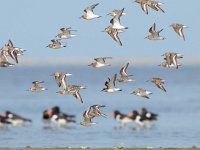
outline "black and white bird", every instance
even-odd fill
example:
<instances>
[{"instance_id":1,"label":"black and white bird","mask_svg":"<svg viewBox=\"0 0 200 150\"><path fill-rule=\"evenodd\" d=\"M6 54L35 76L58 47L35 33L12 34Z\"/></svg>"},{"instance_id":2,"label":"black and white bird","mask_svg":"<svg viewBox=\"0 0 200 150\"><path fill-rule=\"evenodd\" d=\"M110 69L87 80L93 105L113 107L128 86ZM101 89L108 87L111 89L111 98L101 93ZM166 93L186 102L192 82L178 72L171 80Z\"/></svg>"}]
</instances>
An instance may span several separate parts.
<instances>
[{"instance_id":1,"label":"black and white bird","mask_svg":"<svg viewBox=\"0 0 200 150\"><path fill-rule=\"evenodd\" d=\"M123 91L119 88L117 88L115 87L115 83L117 76L117 74L116 74L110 79L109 77L108 79L105 83L106 88L103 88L102 91L112 93L112 92Z\"/></svg>"}]
</instances>

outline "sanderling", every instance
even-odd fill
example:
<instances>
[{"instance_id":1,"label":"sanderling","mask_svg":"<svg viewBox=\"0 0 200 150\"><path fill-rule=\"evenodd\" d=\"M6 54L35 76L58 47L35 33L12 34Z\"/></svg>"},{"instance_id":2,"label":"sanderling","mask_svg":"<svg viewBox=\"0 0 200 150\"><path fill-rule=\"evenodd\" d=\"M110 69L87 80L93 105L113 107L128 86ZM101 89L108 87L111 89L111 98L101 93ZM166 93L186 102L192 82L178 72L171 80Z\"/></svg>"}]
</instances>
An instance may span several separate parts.
<instances>
[{"instance_id":1,"label":"sanderling","mask_svg":"<svg viewBox=\"0 0 200 150\"><path fill-rule=\"evenodd\" d=\"M76 35L71 33L71 31L78 31L76 30L72 30L70 26L69 28L63 28L59 29L63 32L61 33L59 33L56 37L60 38L61 39L67 39L75 37Z\"/></svg>"},{"instance_id":2,"label":"sanderling","mask_svg":"<svg viewBox=\"0 0 200 150\"><path fill-rule=\"evenodd\" d=\"M55 79L57 84L60 88L62 85L65 90L67 87L66 77L70 76L73 74L62 72L56 72L50 76L54 76Z\"/></svg>"},{"instance_id":3,"label":"sanderling","mask_svg":"<svg viewBox=\"0 0 200 150\"><path fill-rule=\"evenodd\" d=\"M115 86L115 82L117 77L117 74L116 74L110 79L109 77L108 79L105 83L106 88L103 88L102 91L106 92L110 92L109 93L111 92L122 91L120 88L116 88Z\"/></svg>"},{"instance_id":4,"label":"sanderling","mask_svg":"<svg viewBox=\"0 0 200 150\"><path fill-rule=\"evenodd\" d=\"M55 40L57 39L54 39L50 41L52 42L52 43L46 46L46 47L54 49L57 49L62 48L67 46L65 45L58 40L60 39Z\"/></svg>"},{"instance_id":5,"label":"sanderling","mask_svg":"<svg viewBox=\"0 0 200 150\"><path fill-rule=\"evenodd\" d=\"M105 28L103 32L107 32L118 44L122 46L122 43L118 35L118 33L121 33L125 31L122 29L116 29L112 28L111 24L110 26L107 26L109 27Z\"/></svg>"},{"instance_id":6,"label":"sanderling","mask_svg":"<svg viewBox=\"0 0 200 150\"><path fill-rule=\"evenodd\" d=\"M121 68L119 74L120 72L121 77L116 79L118 80L118 81L123 83L128 82L134 81L128 77L132 76L134 75L128 75L126 72L127 69L129 65L129 63L128 63L123 67Z\"/></svg>"},{"instance_id":7,"label":"sanderling","mask_svg":"<svg viewBox=\"0 0 200 150\"><path fill-rule=\"evenodd\" d=\"M149 96L151 93L152 95L152 92L147 90L143 88L138 88L138 89L132 92L131 94L133 94L137 96L143 97L149 99L148 95Z\"/></svg>"},{"instance_id":8,"label":"sanderling","mask_svg":"<svg viewBox=\"0 0 200 150\"><path fill-rule=\"evenodd\" d=\"M154 77L148 80L147 81L147 82L150 81L155 84L158 88L165 92L166 92L166 90L163 85L165 82L165 80L158 77Z\"/></svg>"},{"instance_id":9,"label":"sanderling","mask_svg":"<svg viewBox=\"0 0 200 150\"><path fill-rule=\"evenodd\" d=\"M151 34L146 37L145 38L145 39L154 40L164 40L165 38L160 36L160 34L159 36L160 32L164 29L162 29L158 31L156 31L156 25L155 22L151 28L150 26L149 33Z\"/></svg>"},{"instance_id":10,"label":"sanderling","mask_svg":"<svg viewBox=\"0 0 200 150\"><path fill-rule=\"evenodd\" d=\"M112 57L97 57L99 58L95 58L93 59L97 62L94 62L88 65L89 66L91 66L95 68L98 68L106 66L110 66L110 64L106 63L106 59L112 59Z\"/></svg>"},{"instance_id":11,"label":"sanderling","mask_svg":"<svg viewBox=\"0 0 200 150\"><path fill-rule=\"evenodd\" d=\"M175 23L174 23L170 25L179 36L181 39L185 40L185 37L183 33L183 29L189 27L181 24Z\"/></svg>"},{"instance_id":12,"label":"sanderling","mask_svg":"<svg viewBox=\"0 0 200 150\"><path fill-rule=\"evenodd\" d=\"M86 20L89 20L97 18L98 18L102 17L93 13L95 12L93 11L96 6L100 4L98 3L93 5L92 5L88 7L83 11L86 13L79 18L82 18Z\"/></svg>"},{"instance_id":13,"label":"sanderling","mask_svg":"<svg viewBox=\"0 0 200 150\"><path fill-rule=\"evenodd\" d=\"M32 82L33 86L26 91L36 92L40 92L42 91L49 90L45 88L40 86L41 83L44 83L44 81L34 81Z\"/></svg>"}]
</instances>

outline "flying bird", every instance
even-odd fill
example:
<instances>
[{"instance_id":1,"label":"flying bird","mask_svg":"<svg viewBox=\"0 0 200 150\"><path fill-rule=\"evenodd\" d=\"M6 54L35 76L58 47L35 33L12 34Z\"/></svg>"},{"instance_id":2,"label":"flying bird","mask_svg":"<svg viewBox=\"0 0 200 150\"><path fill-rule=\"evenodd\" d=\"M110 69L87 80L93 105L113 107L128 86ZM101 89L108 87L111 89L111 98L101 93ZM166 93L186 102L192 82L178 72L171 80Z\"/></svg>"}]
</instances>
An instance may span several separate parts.
<instances>
[{"instance_id":1,"label":"flying bird","mask_svg":"<svg viewBox=\"0 0 200 150\"><path fill-rule=\"evenodd\" d=\"M143 97L144 98L149 99L149 95L153 93L152 92L147 90L143 88L138 88L138 89L132 92L131 94L133 94L137 96Z\"/></svg>"},{"instance_id":2,"label":"flying bird","mask_svg":"<svg viewBox=\"0 0 200 150\"><path fill-rule=\"evenodd\" d=\"M121 68L119 74L120 72L121 77L116 79L118 80L118 81L123 83L128 82L134 81L128 77L132 76L134 75L128 75L126 72L127 69L129 65L129 63L128 63L123 67Z\"/></svg>"},{"instance_id":3,"label":"flying bird","mask_svg":"<svg viewBox=\"0 0 200 150\"><path fill-rule=\"evenodd\" d=\"M112 57L97 57L99 58L94 58L95 62L92 63L87 66L93 66L91 67L98 68L108 66L112 66L110 64L106 63L107 58L108 59L112 59Z\"/></svg>"},{"instance_id":4,"label":"flying bird","mask_svg":"<svg viewBox=\"0 0 200 150\"><path fill-rule=\"evenodd\" d=\"M51 41L52 43L46 46L46 47L54 49L57 49L62 48L67 46L60 42L60 39L52 39Z\"/></svg>"},{"instance_id":5,"label":"flying bird","mask_svg":"<svg viewBox=\"0 0 200 150\"><path fill-rule=\"evenodd\" d=\"M163 3L155 1L149 0L147 3L148 6L157 11L159 11L159 10L163 12L164 13L165 13L163 9L160 7L164 4Z\"/></svg>"},{"instance_id":6,"label":"flying bird","mask_svg":"<svg viewBox=\"0 0 200 150\"><path fill-rule=\"evenodd\" d=\"M67 87L66 77L70 76L73 74L62 72L56 72L50 76L54 76L55 79L57 84L60 88L62 85L65 90Z\"/></svg>"},{"instance_id":7,"label":"flying bird","mask_svg":"<svg viewBox=\"0 0 200 150\"><path fill-rule=\"evenodd\" d=\"M165 80L158 77L154 77L148 80L147 81L147 82L150 81L155 84L158 88L165 92L166 92L166 89L165 89L163 84L165 83Z\"/></svg>"},{"instance_id":8,"label":"flying bird","mask_svg":"<svg viewBox=\"0 0 200 150\"><path fill-rule=\"evenodd\" d=\"M60 38L61 39L67 39L75 37L76 35L71 33L71 31L78 31L76 30L72 30L70 26L69 28L62 28L60 29L62 33L59 33L56 37Z\"/></svg>"},{"instance_id":9,"label":"flying bird","mask_svg":"<svg viewBox=\"0 0 200 150\"><path fill-rule=\"evenodd\" d=\"M188 28L189 27L182 24L174 23L170 25L179 36L179 37L185 41L185 37L183 31L184 28Z\"/></svg>"},{"instance_id":10,"label":"flying bird","mask_svg":"<svg viewBox=\"0 0 200 150\"><path fill-rule=\"evenodd\" d=\"M121 26L120 19L124 10L124 8L120 11L118 11L120 12L116 14L110 21L110 22L112 26L110 26L114 29L120 29L118 30L128 29L128 27L126 27L122 25Z\"/></svg>"},{"instance_id":11,"label":"flying bird","mask_svg":"<svg viewBox=\"0 0 200 150\"><path fill-rule=\"evenodd\" d=\"M112 92L123 91L119 88L117 88L115 87L115 83L117 76L117 74L116 74L110 79L109 77L108 79L105 83L106 88L103 88L102 91L106 92L110 92L108 93Z\"/></svg>"},{"instance_id":12,"label":"flying bird","mask_svg":"<svg viewBox=\"0 0 200 150\"><path fill-rule=\"evenodd\" d=\"M116 29L112 28L111 24L109 27L108 25L107 29L106 27L103 32L107 32L110 36L111 38L112 36L113 40L115 40L118 44L122 46L122 43L118 35L118 33L121 33L125 31L122 29Z\"/></svg>"},{"instance_id":13,"label":"flying bird","mask_svg":"<svg viewBox=\"0 0 200 150\"><path fill-rule=\"evenodd\" d=\"M151 34L146 37L145 38L145 39L154 40L163 40L166 38L159 36L161 35L159 35L162 30L163 32L163 29L162 29L158 31L156 31L156 25L155 22L151 28L150 26L149 33Z\"/></svg>"},{"instance_id":14,"label":"flying bird","mask_svg":"<svg viewBox=\"0 0 200 150\"><path fill-rule=\"evenodd\" d=\"M49 90L45 88L40 86L41 83L44 83L44 81L34 81L32 82L33 86L26 91L36 92L40 92L42 91Z\"/></svg>"},{"instance_id":15,"label":"flying bird","mask_svg":"<svg viewBox=\"0 0 200 150\"><path fill-rule=\"evenodd\" d=\"M86 19L84 20L89 20L97 18L100 18L101 16L94 14L94 8L98 5L100 4L98 3L93 5L92 5L88 7L85 9L84 10L85 14L80 17L81 18Z\"/></svg>"}]
</instances>

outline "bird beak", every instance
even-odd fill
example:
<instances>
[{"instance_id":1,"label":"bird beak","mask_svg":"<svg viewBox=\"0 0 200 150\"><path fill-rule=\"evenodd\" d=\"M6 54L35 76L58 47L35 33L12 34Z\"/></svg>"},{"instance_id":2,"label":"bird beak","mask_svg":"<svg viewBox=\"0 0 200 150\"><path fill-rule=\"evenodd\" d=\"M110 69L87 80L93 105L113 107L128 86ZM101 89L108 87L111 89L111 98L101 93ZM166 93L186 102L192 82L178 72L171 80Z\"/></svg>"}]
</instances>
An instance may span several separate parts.
<instances>
[{"instance_id":1,"label":"bird beak","mask_svg":"<svg viewBox=\"0 0 200 150\"><path fill-rule=\"evenodd\" d=\"M114 117L114 112L111 113L106 116L109 117L111 117L109 118Z\"/></svg>"}]
</instances>

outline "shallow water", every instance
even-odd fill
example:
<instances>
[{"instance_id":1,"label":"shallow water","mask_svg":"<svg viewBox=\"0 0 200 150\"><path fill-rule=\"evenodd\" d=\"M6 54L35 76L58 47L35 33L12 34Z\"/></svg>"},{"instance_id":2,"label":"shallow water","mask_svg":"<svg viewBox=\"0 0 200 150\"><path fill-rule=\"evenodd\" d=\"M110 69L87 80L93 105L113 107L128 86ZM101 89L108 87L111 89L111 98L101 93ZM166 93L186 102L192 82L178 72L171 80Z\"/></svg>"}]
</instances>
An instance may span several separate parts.
<instances>
[{"instance_id":1,"label":"shallow water","mask_svg":"<svg viewBox=\"0 0 200 150\"><path fill-rule=\"evenodd\" d=\"M10 110L33 120L33 122L22 127L11 127L0 129L0 147L22 147L26 146L37 147L79 147L84 146L97 147L111 147L115 146L136 147L185 147L200 146L200 98L199 86L200 84L200 67L183 67L177 70L175 69L151 68L143 67L134 68L134 67L128 69L128 74L133 74L134 82L125 84L116 83L116 86L122 88L123 92L113 93L106 93L100 92L104 85L105 80L110 77L122 67L110 67L99 69L95 69L88 67L17 67L13 68L0 68L0 112ZM150 129L139 129L134 123L130 123L127 128L120 129L116 121L112 118L95 118L94 121L99 123L95 126L85 127L78 125L82 118L82 112L89 106L94 104L103 104L108 107L102 109L106 114L110 114L114 110L119 110L124 113L144 107L153 112L159 114L158 119ZM71 84L87 85L87 90L81 90L81 94L83 98L84 104L80 103L70 95L60 95L55 92L59 90L51 74L56 71L65 71L74 74L68 80ZM56 105L60 106L62 111L67 113L76 115L77 124L70 123L66 128L57 128L54 126L51 128L44 128L44 124L42 120L42 114L43 110ZM48 91L37 93L26 92L26 89L29 88L33 80L45 80L44 86L48 88ZM166 80L166 84L167 94L161 91L151 83L145 81L152 77L160 77ZM130 95L131 92L140 87L145 87L153 92L149 100Z\"/></svg>"}]
</instances>

